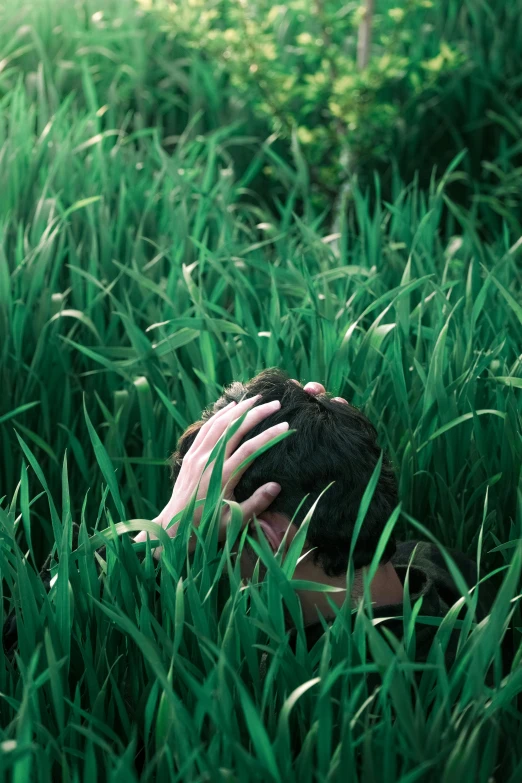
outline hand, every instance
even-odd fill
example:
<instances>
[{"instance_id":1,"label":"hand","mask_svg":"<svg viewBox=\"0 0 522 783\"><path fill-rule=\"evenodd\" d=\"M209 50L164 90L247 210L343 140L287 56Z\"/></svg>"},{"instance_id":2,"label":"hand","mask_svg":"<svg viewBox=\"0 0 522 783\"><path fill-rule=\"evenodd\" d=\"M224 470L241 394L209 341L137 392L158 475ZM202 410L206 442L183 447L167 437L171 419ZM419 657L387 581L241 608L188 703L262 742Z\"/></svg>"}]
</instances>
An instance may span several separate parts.
<instances>
[{"instance_id":1,"label":"hand","mask_svg":"<svg viewBox=\"0 0 522 783\"><path fill-rule=\"evenodd\" d=\"M259 399L261 394L238 403L232 402L205 422L201 427L193 443L185 456L169 502L163 510L153 521L166 528L174 516L187 506L201 477L196 501L206 497L212 472L213 462L205 471L205 466L216 444L231 424L248 411L244 421L227 443L222 476L222 485L225 489L224 499L234 500L234 489L243 474L250 465L251 461L233 476L240 464L258 449L283 432L288 430L288 421L269 428L255 437L248 440L238 448L239 444L250 430L282 406L279 400L260 405L250 410ZM271 504L281 489L280 484L268 483L259 488L252 496L240 504L243 515L243 524L246 525L253 517L262 514ZM220 540L224 540L230 512L227 508L222 514L219 535ZM199 524L202 514L202 507L195 510L193 521L195 525ZM178 524L174 524L166 531L171 538L176 535ZM134 541L145 541L148 534L144 531L136 537ZM159 555L160 548L156 548L155 555ZM191 541L192 548L195 541Z\"/></svg>"},{"instance_id":2,"label":"hand","mask_svg":"<svg viewBox=\"0 0 522 783\"><path fill-rule=\"evenodd\" d=\"M321 383L315 382L308 382L304 387L305 391L313 396L315 396L326 393L325 387ZM331 401L336 401L348 404L348 402L345 398L339 397L334 397ZM295 383L300 386L302 385L295 379L290 379Z\"/></svg>"}]
</instances>

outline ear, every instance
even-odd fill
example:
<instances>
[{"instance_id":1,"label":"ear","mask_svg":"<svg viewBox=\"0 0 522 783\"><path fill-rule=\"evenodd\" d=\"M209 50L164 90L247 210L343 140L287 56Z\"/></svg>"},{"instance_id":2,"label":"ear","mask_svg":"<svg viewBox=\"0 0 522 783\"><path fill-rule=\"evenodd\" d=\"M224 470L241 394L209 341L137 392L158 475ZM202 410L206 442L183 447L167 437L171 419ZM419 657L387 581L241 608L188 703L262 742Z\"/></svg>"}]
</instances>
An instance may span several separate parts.
<instances>
[{"instance_id":1,"label":"ear","mask_svg":"<svg viewBox=\"0 0 522 783\"><path fill-rule=\"evenodd\" d=\"M258 519L259 524L265 535L274 553L278 550L288 528L291 527L291 521L284 516L275 514L264 516ZM287 538L288 545L293 537L291 530Z\"/></svg>"}]
</instances>

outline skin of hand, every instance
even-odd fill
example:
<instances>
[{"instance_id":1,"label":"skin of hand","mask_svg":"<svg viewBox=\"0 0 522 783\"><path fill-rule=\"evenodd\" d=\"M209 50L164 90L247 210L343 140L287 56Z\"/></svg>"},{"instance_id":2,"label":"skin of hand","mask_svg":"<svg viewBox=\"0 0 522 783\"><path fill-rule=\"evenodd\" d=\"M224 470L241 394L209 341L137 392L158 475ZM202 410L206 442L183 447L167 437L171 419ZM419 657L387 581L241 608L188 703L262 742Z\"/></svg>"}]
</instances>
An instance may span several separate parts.
<instances>
[{"instance_id":1,"label":"skin of hand","mask_svg":"<svg viewBox=\"0 0 522 783\"><path fill-rule=\"evenodd\" d=\"M325 387L321 383L317 382L308 382L304 387L304 391L305 391L313 396L317 396L326 393ZM333 397L332 400L348 404L348 402L345 398L339 397ZM300 386L302 385L295 379L290 379L295 383Z\"/></svg>"},{"instance_id":2,"label":"skin of hand","mask_svg":"<svg viewBox=\"0 0 522 783\"><path fill-rule=\"evenodd\" d=\"M239 446L245 435L256 425L281 407L280 400L260 405L250 410L262 395L258 395L238 403L232 402L205 422L200 429L192 445L183 459L183 463L173 489L171 499L160 514L152 520L166 529L173 517L187 506L201 478L196 500L206 498L214 462L204 469L214 447L230 426L246 412L246 418L227 444L222 476L222 485L225 489L224 498L228 500L234 500L234 489L243 474L250 465L252 460L233 475L242 462L252 455L255 451L289 428L287 421L270 428ZM243 515L244 526L255 516L261 515L271 504L282 488L279 484L271 482L262 486L240 505ZM225 509L222 515L219 534L220 541L225 540L227 524L230 518L230 511ZM195 509L194 524L198 526L202 513L202 508ZM171 538L176 535L178 524L174 524L166 531ZM138 542L145 541L147 537L146 531L142 531L134 540ZM196 542L193 536L188 547L192 550ZM153 553L159 558L161 547L157 547Z\"/></svg>"}]
</instances>

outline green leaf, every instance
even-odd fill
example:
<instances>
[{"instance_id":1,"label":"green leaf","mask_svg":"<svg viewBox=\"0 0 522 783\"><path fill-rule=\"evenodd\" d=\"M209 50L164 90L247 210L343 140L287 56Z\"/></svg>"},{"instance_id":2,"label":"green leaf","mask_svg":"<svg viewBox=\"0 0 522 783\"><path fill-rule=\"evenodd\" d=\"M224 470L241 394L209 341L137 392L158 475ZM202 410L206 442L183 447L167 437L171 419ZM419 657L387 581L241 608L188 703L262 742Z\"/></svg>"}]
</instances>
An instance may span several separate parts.
<instances>
[{"instance_id":1,"label":"green leaf","mask_svg":"<svg viewBox=\"0 0 522 783\"><path fill-rule=\"evenodd\" d=\"M85 399L83 403L84 410L84 414L91 442L93 446L96 459L116 506L121 519L126 517L125 510L119 494L118 484L116 480L116 473L108 455L101 441L92 424L86 408Z\"/></svg>"}]
</instances>

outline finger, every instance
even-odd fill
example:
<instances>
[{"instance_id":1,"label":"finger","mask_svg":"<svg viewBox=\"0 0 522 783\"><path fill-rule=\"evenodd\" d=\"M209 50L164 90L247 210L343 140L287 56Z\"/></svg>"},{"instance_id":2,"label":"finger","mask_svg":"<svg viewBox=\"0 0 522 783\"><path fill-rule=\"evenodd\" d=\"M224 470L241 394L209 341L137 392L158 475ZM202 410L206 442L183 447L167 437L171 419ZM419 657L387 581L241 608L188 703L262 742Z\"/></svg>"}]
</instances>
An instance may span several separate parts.
<instances>
[{"instance_id":1,"label":"finger","mask_svg":"<svg viewBox=\"0 0 522 783\"><path fill-rule=\"evenodd\" d=\"M237 470L243 461L250 457L262 446L268 443L278 435L288 430L289 426L289 422L283 422L268 429L253 438L248 439L244 444L235 451L225 463L223 470L223 483L226 487L227 493L233 490L246 470L252 462L252 459L236 473Z\"/></svg>"},{"instance_id":2,"label":"finger","mask_svg":"<svg viewBox=\"0 0 522 783\"><path fill-rule=\"evenodd\" d=\"M243 525L248 524L254 516L259 516L268 509L274 500L279 494L281 490L281 486L273 481L264 485L254 492L252 496L240 504L243 514Z\"/></svg>"},{"instance_id":3,"label":"finger","mask_svg":"<svg viewBox=\"0 0 522 783\"><path fill-rule=\"evenodd\" d=\"M309 382L304 386L304 390L308 393L314 396L325 393L325 387L321 384L317 382Z\"/></svg>"},{"instance_id":4,"label":"finger","mask_svg":"<svg viewBox=\"0 0 522 783\"><path fill-rule=\"evenodd\" d=\"M227 444L225 455L225 460L234 452L247 433L253 429L258 424L277 411L281 408L281 403L278 399L258 406L248 412L243 423L234 435L230 439Z\"/></svg>"},{"instance_id":5,"label":"finger","mask_svg":"<svg viewBox=\"0 0 522 783\"><path fill-rule=\"evenodd\" d=\"M201 451L210 452L229 425L240 417L260 399L261 395L256 395L255 397L249 398L231 407L221 416L216 415L209 420L210 426L202 438L198 445L197 452Z\"/></svg>"},{"instance_id":6,"label":"finger","mask_svg":"<svg viewBox=\"0 0 522 783\"><path fill-rule=\"evenodd\" d=\"M345 398L339 397L335 397L331 399L333 400L331 401L337 401L345 404L349 404L347 400Z\"/></svg>"},{"instance_id":7,"label":"finger","mask_svg":"<svg viewBox=\"0 0 522 783\"><path fill-rule=\"evenodd\" d=\"M295 379L291 379L291 383L292 382L301 387L301 385L299 381Z\"/></svg>"},{"instance_id":8,"label":"finger","mask_svg":"<svg viewBox=\"0 0 522 783\"><path fill-rule=\"evenodd\" d=\"M211 427L215 422L217 420L224 416L230 410L237 405L236 401L233 401L220 410L211 417L201 426L191 447L193 449L197 448L202 442L208 433Z\"/></svg>"}]
</instances>

